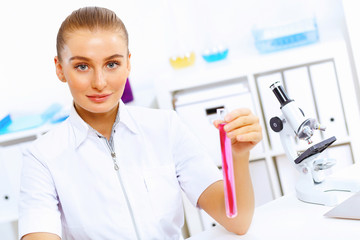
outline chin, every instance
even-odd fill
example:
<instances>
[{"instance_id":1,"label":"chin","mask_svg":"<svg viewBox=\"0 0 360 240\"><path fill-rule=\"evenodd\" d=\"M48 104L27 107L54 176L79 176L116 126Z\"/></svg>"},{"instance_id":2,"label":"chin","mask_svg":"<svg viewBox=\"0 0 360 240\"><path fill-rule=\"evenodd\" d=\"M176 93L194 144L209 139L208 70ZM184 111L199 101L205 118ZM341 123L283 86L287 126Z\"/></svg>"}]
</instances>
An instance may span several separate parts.
<instances>
[{"instance_id":1,"label":"chin","mask_svg":"<svg viewBox=\"0 0 360 240\"><path fill-rule=\"evenodd\" d=\"M83 105L77 104L77 106L86 111L90 113L99 114L101 114L109 112L118 106L118 102L115 103L95 103L85 104Z\"/></svg>"},{"instance_id":2,"label":"chin","mask_svg":"<svg viewBox=\"0 0 360 240\"><path fill-rule=\"evenodd\" d=\"M102 114L100 113L105 113L109 112L114 109L117 105L113 106L102 106L90 107L88 110L88 111L93 113L97 113Z\"/></svg>"}]
</instances>

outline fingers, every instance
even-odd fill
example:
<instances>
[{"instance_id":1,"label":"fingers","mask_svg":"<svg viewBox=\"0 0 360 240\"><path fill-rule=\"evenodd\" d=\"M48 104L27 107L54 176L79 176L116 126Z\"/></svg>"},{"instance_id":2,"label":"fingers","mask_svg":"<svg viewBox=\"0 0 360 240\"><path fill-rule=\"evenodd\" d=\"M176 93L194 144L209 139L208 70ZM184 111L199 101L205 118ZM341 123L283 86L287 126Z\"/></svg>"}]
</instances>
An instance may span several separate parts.
<instances>
[{"instance_id":1,"label":"fingers","mask_svg":"<svg viewBox=\"0 0 360 240\"><path fill-rule=\"evenodd\" d=\"M239 142L249 142L258 143L262 138L262 129L260 125L258 124L254 124L256 125L250 125L239 128L227 133L227 135L230 139L235 140Z\"/></svg>"},{"instance_id":2,"label":"fingers","mask_svg":"<svg viewBox=\"0 0 360 240\"><path fill-rule=\"evenodd\" d=\"M247 116L252 114L250 110L251 109L243 108L238 108L240 109L236 109L232 111L225 116L225 120L226 122L230 122L237 118L241 116Z\"/></svg>"},{"instance_id":3,"label":"fingers","mask_svg":"<svg viewBox=\"0 0 360 240\"><path fill-rule=\"evenodd\" d=\"M227 122L225 126L224 125L224 130L227 132L227 136L233 140L231 141L245 142L249 142L258 143L262 138L262 130L261 126L259 122L259 118L253 114L250 110L245 108L240 108L242 109L237 109L229 113L225 117L225 122ZM219 124L223 123L223 120L214 120L214 126L218 128Z\"/></svg>"},{"instance_id":4,"label":"fingers","mask_svg":"<svg viewBox=\"0 0 360 240\"><path fill-rule=\"evenodd\" d=\"M227 132L233 131L235 129L246 126L250 125L259 124L259 120L257 116L254 115L250 113L249 115L241 115L237 117L232 119L232 121L227 123L224 127L224 130Z\"/></svg>"},{"instance_id":5,"label":"fingers","mask_svg":"<svg viewBox=\"0 0 360 240\"><path fill-rule=\"evenodd\" d=\"M236 119L240 117L253 116L256 118L256 116L252 115L251 111L249 109L245 108L238 108L240 109L236 109L226 115L224 120L220 120L218 119L213 121L214 126L218 129L218 125L224 122L224 121L228 123L225 125L230 125L224 129L227 131L231 131L235 126L236 128L236 123L230 123L235 119ZM243 124L245 125L250 123L253 121L250 119L249 118L247 122L246 119L242 119L244 120ZM252 119L255 120L256 122L256 119Z\"/></svg>"},{"instance_id":6,"label":"fingers","mask_svg":"<svg viewBox=\"0 0 360 240\"><path fill-rule=\"evenodd\" d=\"M221 120L215 120L214 119L213 124L217 129L219 125L220 124L224 122L225 121Z\"/></svg>"}]
</instances>

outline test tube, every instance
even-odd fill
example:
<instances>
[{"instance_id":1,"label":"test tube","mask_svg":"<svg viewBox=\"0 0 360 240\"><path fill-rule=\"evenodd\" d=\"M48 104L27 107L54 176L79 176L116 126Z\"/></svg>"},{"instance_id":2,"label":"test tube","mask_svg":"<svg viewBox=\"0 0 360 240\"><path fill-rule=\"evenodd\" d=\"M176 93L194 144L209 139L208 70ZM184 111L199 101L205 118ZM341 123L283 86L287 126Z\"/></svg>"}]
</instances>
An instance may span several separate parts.
<instances>
[{"instance_id":1,"label":"test tube","mask_svg":"<svg viewBox=\"0 0 360 240\"><path fill-rule=\"evenodd\" d=\"M232 218L236 217L237 213L237 207L235 187L233 164L231 145L231 139L228 138L224 129L226 122L222 122L224 123L219 124L220 142L221 147L222 163L222 168L224 184L225 203L226 213L227 217ZM218 119L223 120L226 114L226 109L222 108L217 110Z\"/></svg>"}]
</instances>

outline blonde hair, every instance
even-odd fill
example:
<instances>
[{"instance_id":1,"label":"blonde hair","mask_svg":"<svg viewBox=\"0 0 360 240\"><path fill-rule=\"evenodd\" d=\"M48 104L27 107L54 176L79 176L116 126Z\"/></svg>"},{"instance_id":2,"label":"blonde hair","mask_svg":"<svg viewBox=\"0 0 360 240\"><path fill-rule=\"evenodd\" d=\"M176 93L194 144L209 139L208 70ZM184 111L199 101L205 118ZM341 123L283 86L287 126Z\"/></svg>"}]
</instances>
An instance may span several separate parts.
<instances>
[{"instance_id":1,"label":"blonde hair","mask_svg":"<svg viewBox=\"0 0 360 240\"><path fill-rule=\"evenodd\" d=\"M108 9L100 7L85 7L74 11L63 21L59 29L57 36L57 41L56 45L57 51L57 56L61 62L61 51L64 47L66 40L66 34L74 32L81 29L87 29L93 31L101 29L106 30L111 30L118 31L124 38L126 42L126 46L128 47L128 33L124 24L118 16L112 11Z\"/></svg>"}]
</instances>

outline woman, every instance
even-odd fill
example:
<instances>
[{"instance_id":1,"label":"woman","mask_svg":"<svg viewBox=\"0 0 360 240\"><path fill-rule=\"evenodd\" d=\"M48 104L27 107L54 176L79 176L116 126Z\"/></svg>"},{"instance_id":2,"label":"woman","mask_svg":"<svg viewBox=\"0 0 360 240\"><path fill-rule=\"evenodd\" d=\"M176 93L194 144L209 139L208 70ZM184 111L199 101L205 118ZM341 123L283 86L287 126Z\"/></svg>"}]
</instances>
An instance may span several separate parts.
<instances>
[{"instance_id":1,"label":"woman","mask_svg":"<svg viewBox=\"0 0 360 240\"><path fill-rule=\"evenodd\" d=\"M262 138L258 118L246 109L237 109L227 115L225 119L227 123L225 129L232 142L238 211L237 217L230 219L225 216L224 191L220 173L212 161L191 133L179 120L174 111L149 109L125 106L121 100L126 80L131 69L127 30L121 20L111 10L95 7L86 7L75 11L65 19L59 30L57 38L57 54L55 58L56 74L60 80L67 83L73 97L73 107L68 119L54 128L35 142L24 155L21 190L19 225L20 238L25 240L38 239L126 239L181 239L181 228L184 221L181 190L193 204L204 210L228 230L237 234L245 234L250 224L254 208L254 199L248 164L249 152ZM215 128L222 121L216 121Z\"/></svg>"}]
</instances>

